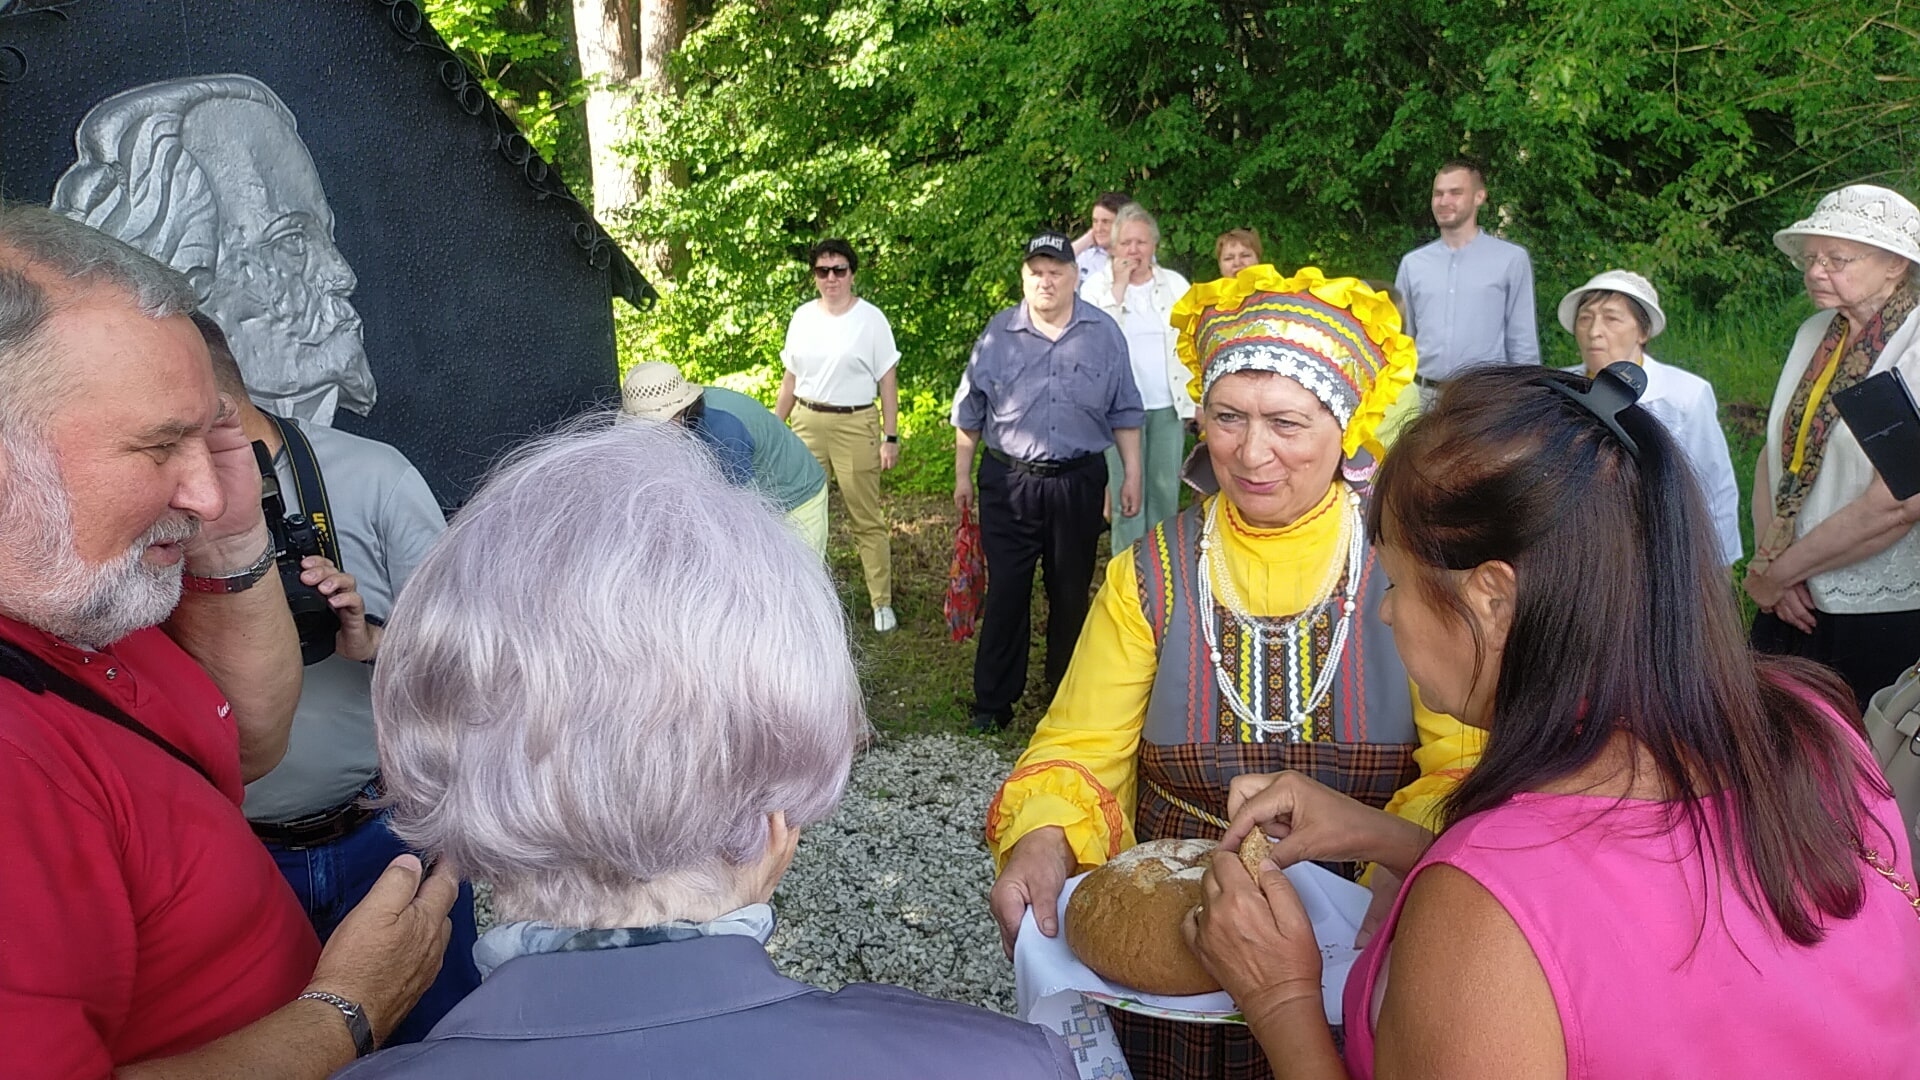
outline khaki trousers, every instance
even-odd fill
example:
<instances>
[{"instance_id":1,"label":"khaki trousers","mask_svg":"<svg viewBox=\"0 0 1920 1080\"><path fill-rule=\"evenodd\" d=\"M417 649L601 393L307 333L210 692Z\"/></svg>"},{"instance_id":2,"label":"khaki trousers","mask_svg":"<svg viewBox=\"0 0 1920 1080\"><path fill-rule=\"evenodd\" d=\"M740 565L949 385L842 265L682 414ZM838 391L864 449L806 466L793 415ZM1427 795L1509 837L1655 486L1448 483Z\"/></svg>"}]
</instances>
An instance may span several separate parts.
<instances>
[{"instance_id":1,"label":"khaki trousers","mask_svg":"<svg viewBox=\"0 0 1920 1080\"><path fill-rule=\"evenodd\" d=\"M871 607L892 607L889 528L880 499L880 411L876 408L845 414L817 412L797 402L789 418L792 428L840 488L864 572Z\"/></svg>"},{"instance_id":2,"label":"khaki trousers","mask_svg":"<svg viewBox=\"0 0 1920 1080\"><path fill-rule=\"evenodd\" d=\"M818 493L787 513L786 519L789 524L823 560L826 556L829 517L828 510L828 484L824 482Z\"/></svg>"}]
</instances>

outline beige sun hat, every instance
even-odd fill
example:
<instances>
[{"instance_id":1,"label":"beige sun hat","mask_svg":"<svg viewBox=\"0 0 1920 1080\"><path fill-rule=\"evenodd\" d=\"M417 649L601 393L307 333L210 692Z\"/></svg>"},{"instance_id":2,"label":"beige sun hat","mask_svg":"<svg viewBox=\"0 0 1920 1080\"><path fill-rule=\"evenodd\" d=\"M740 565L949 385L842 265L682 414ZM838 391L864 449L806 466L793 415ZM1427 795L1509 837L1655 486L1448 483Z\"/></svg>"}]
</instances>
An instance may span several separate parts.
<instances>
[{"instance_id":1,"label":"beige sun hat","mask_svg":"<svg viewBox=\"0 0 1920 1080\"><path fill-rule=\"evenodd\" d=\"M1797 258L1802 254L1805 238L1818 236L1844 239L1872 246L1920 264L1920 209L1896 191L1874 185L1856 184L1839 189L1821 198L1811 216L1773 234L1776 246L1789 257Z\"/></svg>"},{"instance_id":2,"label":"beige sun hat","mask_svg":"<svg viewBox=\"0 0 1920 1080\"><path fill-rule=\"evenodd\" d=\"M704 388L687 381L677 367L669 363L650 361L637 364L629 370L622 388L622 412L637 418L664 421L669 420L701 397Z\"/></svg>"},{"instance_id":3,"label":"beige sun hat","mask_svg":"<svg viewBox=\"0 0 1920 1080\"><path fill-rule=\"evenodd\" d=\"M1597 275L1581 286L1567 293L1559 303L1557 311L1559 322L1568 333L1574 333L1574 320L1582 298L1591 292L1608 291L1622 294L1630 298L1644 310L1650 320L1648 338L1656 337L1663 332L1667 321L1659 302L1658 292L1646 278L1634 272L1623 270L1608 270Z\"/></svg>"}]
</instances>

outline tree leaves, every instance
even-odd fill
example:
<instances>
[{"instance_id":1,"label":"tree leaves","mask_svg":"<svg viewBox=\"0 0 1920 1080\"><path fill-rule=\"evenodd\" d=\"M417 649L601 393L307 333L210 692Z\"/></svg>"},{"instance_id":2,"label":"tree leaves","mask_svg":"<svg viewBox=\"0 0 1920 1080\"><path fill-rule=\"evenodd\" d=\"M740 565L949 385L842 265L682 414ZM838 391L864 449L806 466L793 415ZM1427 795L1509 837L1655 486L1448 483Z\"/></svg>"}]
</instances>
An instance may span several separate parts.
<instances>
[{"instance_id":1,"label":"tree leaves","mask_svg":"<svg viewBox=\"0 0 1920 1080\"><path fill-rule=\"evenodd\" d=\"M681 98L646 103L660 122L632 149L649 166L684 160L690 185L650 193L632 222L635 236L684 235L692 263L653 313L624 321L627 352L678 361L699 377L766 383L791 309L811 294L801 259L822 235L847 236L862 254L860 289L895 321L905 385L929 401L949 398L972 340L991 312L1017 297L1017 245L1039 227L1084 228L1088 205L1104 189L1129 190L1160 217L1163 261L1198 279L1213 274L1213 237L1231 226L1259 228L1274 261L1390 279L1399 254L1433 234L1428 204L1433 167L1464 152L1487 160L1493 188L1484 220L1533 250L1543 303L1603 267L1631 266L1700 308L1769 302L1798 282L1768 240L1831 188L1866 177L1914 192L1920 91L1920 25L1907 10L1827 0L1395 0L715 0L693 6L694 25L676 60ZM499 9L506 0L436 0L441 9Z\"/></svg>"}]
</instances>

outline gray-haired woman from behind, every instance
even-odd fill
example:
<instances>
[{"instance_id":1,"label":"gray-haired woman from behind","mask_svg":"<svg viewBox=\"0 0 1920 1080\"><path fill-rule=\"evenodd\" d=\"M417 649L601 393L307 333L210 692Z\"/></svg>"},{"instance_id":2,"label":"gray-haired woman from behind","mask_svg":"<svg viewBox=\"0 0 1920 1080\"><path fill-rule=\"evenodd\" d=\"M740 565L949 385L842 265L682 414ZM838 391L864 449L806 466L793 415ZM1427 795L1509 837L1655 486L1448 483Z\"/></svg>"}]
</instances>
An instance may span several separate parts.
<instances>
[{"instance_id":1,"label":"gray-haired woman from behind","mask_svg":"<svg viewBox=\"0 0 1920 1080\"><path fill-rule=\"evenodd\" d=\"M763 948L775 921L769 902L805 827L826 818L841 796L865 721L842 613L823 566L757 495L726 485L708 454L677 427L626 421L597 424L543 441L517 455L490 479L416 571L387 628L374 688L382 764L397 831L417 847L493 884L499 924L474 949L486 981L420 1043L373 1055L340 1077L563 1077L574 1080L646 1075L698 1078L893 1076L1069 1078L1076 1073L1064 1045L1042 1028L889 986L854 985L832 994L778 975Z\"/></svg>"}]
</instances>

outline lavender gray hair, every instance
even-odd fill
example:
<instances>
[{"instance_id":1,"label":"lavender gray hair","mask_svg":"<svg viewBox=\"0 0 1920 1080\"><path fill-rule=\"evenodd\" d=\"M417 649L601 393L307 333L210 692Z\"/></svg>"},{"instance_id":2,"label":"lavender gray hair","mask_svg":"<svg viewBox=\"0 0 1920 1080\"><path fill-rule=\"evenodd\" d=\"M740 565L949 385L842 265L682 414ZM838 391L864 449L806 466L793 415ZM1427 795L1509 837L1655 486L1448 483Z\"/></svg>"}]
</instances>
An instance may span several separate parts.
<instances>
[{"instance_id":1,"label":"lavender gray hair","mask_svg":"<svg viewBox=\"0 0 1920 1080\"><path fill-rule=\"evenodd\" d=\"M1130 202L1117 211L1114 223L1111 244L1117 248L1121 228L1129 223L1140 222L1147 226L1156 250L1161 241L1161 233L1156 220L1142 205L1136 202Z\"/></svg>"},{"instance_id":2,"label":"lavender gray hair","mask_svg":"<svg viewBox=\"0 0 1920 1080\"><path fill-rule=\"evenodd\" d=\"M185 277L120 241L45 208L26 204L0 204L0 439L16 440L37 436L41 425L66 398L46 338L46 327L64 299L62 284L77 292L93 284L118 289L145 317L159 319L190 314L197 300Z\"/></svg>"},{"instance_id":3,"label":"lavender gray hair","mask_svg":"<svg viewBox=\"0 0 1920 1080\"><path fill-rule=\"evenodd\" d=\"M575 926L627 925L713 916L730 909L742 872L760 863L768 842L767 817L780 810L796 828L820 821L838 804L865 721L845 620L824 565L762 497L726 484L705 448L677 425L595 418L526 446L497 469L412 575L386 630L373 687L381 763L398 834L421 850L446 857L466 875L492 882L501 917Z\"/></svg>"}]
</instances>

